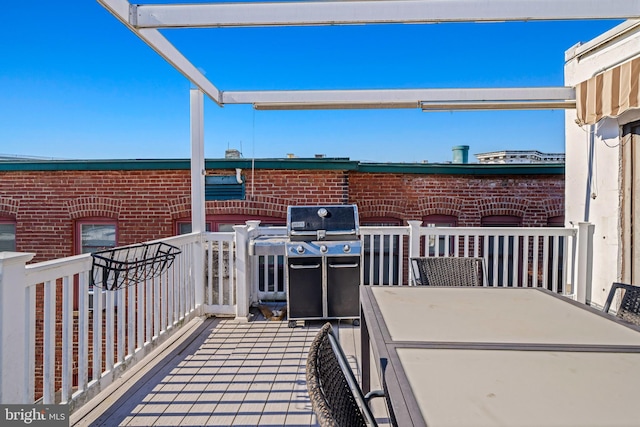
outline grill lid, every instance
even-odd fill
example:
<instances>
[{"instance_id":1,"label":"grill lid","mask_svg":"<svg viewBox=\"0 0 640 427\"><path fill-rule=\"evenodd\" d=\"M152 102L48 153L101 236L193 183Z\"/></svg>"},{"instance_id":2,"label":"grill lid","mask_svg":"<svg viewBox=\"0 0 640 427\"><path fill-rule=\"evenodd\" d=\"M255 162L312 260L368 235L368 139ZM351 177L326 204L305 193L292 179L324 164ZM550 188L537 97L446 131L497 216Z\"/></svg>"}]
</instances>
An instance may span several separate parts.
<instances>
[{"instance_id":1,"label":"grill lid","mask_svg":"<svg viewBox=\"0 0 640 427\"><path fill-rule=\"evenodd\" d=\"M287 233L291 236L315 236L320 239L331 236L351 235L355 236L359 235L358 216L356 205L330 205L328 206L289 206L287 213Z\"/></svg>"}]
</instances>

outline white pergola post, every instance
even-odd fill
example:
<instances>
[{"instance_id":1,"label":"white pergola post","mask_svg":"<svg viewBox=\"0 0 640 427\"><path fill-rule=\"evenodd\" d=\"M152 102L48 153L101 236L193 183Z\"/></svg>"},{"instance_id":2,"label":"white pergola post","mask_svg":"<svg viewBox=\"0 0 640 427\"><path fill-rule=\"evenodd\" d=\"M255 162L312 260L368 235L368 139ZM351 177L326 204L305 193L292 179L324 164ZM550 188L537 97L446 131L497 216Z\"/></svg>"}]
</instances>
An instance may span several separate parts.
<instances>
[{"instance_id":1,"label":"white pergola post","mask_svg":"<svg viewBox=\"0 0 640 427\"><path fill-rule=\"evenodd\" d=\"M204 99L203 92L198 89L190 89L191 163L191 216L192 232L202 233L206 231L205 190L205 170L204 147ZM201 306L204 302L204 289L205 285L204 268L204 253L202 239L199 240L194 249L193 266L193 278L195 282L195 302L196 306Z\"/></svg>"},{"instance_id":2,"label":"white pergola post","mask_svg":"<svg viewBox=\"0 0 640 427\"><path fill-rule=\"evenodd\" d=\"M30 372L29 372L31 353L28 347L35 344L30 341L31 335L27 329L29 323L28 314L32 312L30 307L31 301L27 295L25 265L36 255L32 253L0 252L0 402L4 404L24 404L32 402L33 396L29 396Z\"/></svg>"}]
</instances>

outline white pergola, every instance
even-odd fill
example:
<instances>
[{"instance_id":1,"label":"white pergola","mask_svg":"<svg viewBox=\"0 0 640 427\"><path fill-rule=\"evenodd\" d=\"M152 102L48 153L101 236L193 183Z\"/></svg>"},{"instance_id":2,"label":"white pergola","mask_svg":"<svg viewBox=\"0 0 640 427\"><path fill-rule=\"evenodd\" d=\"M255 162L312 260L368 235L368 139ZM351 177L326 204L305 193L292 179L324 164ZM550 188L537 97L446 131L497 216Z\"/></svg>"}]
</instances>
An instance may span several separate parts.
<instances>
[{"instance_id":1,"label":"white pergola","mask_svg":"<svg viewBox=\"0 0 640 427\"><path fill-rule=\"evenodd\" d=\"M126 0L97 0L130 29L178 70L218 105L233 104L251 104L257 109L311 109L420 108L424 110L531 109L560 109L575 108L575 92L573 88L559 87L433 89L423 88L395 90L240 91L225 91L218 88L209 80L160 33L161 29L198 28L292 26L320 26L398 23L491 22L522 21L616 19L640 18L640 0L363 0L335 1L226 3L148 5L131 4Z\"/></svg>"},{"instance_id":2,"label":"white pergola","mask_svg":"<svg viewBox=\"0 0 640 427\"><path fill-rule=\"evenodd\" d=\"M222 3L143 5L130 4L127 0L97 0L109 11L196 86L191 94L192 192L192 225L194 231L204 231L205 218L204 193L203 93L220 106L231 104L251 104L257 109L351 109L416 108L424 110L499 110L576 109L576 93L574 87L455 88L438 89L430 88L361 90L324 90L226 91L218 88L160 33L161 29L289 26L415 23L537 21L561 20L640 19L640 0L373 0Z\"/></svg>"}]
</instances>

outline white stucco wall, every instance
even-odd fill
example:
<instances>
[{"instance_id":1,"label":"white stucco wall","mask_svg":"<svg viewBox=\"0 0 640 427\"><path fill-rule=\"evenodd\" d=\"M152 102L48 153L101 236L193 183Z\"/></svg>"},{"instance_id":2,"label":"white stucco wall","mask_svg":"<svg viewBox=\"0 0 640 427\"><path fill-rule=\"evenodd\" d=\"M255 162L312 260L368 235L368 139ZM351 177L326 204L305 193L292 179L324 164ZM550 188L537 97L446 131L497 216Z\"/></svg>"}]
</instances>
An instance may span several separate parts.
<instances>
[{"instance_id":1,"label":"white stucco wall","mask_svg":"<svg viewBox=\"0 0 640 427\"><path fill-rule=\"evenodd\" d=\"M588 126L580 127L575 123L576 115L575 110L567 110L565 115L566 167L566 183L565 192L566 220L568 224L588 221L595 225L593 264L593 284L591 298L593 304L601 305L605 302L611 283L621 279L620 246L620 135L621 125L640 118L638 112L628 113L617 119L604 119L592 127ZM629 22L619 26L613 31L581 46L573 47L567 51L568 62L565 67L565 86L574 86L600 72L624 62L632 57L640 54L640 30ZM593 143L592 172L590 176L589 145Z\"/></svg>"}]
</instances>

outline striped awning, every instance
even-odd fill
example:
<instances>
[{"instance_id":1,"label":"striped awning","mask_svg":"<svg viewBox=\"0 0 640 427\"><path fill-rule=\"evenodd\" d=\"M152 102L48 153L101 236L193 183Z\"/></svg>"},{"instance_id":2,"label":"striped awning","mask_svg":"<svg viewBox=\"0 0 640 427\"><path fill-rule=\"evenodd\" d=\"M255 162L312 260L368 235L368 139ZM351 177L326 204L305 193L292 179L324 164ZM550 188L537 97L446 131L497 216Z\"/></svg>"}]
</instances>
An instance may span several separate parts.
<instances>
[{"instance_id":1,"label":"striped awning","mask_svg":"<svg viewBox=\"0 0 640 427\"><path fill-rule=\"evenodd\" d=\"M617 117L627 110L640 107L640 58L636 58L597 75L579 84L576 88L577 120L578 125L594 124L604 117Z\"/></svg>"}]
</instances>

